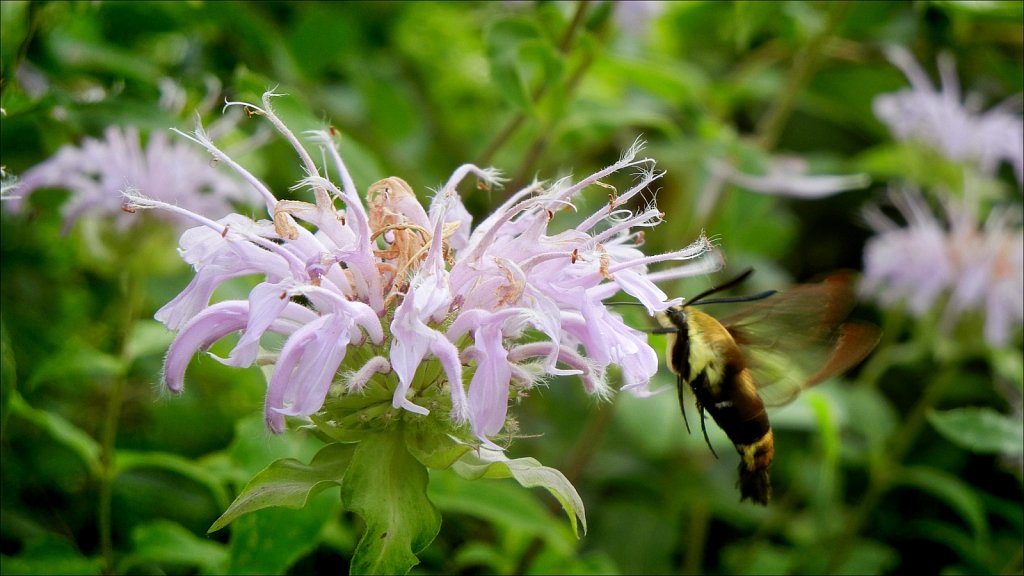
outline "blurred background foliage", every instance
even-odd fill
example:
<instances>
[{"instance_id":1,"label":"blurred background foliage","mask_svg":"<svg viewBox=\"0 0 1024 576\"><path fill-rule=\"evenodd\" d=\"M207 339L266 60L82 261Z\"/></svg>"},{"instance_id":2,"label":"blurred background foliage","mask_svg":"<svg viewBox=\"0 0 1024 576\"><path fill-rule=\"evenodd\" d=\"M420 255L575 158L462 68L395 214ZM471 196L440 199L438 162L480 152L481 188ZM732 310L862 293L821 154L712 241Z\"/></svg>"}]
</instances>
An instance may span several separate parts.
<instances>
[{"instance_id":1,"label":"blurred background foliage","mask_svg":"<svg viewBox=\"0 0 1024 576\"><path fill-rule=\"evenodd\" d=\"M907 80L881 53L887 43L908 47L933 77L938 53L953 55L961 83L991 104L1023 91L1024 8L1020 2L440 2L2 2L2 162L15 175L110 125L135 125L148 132L193 128L196 111L210 124L225 99L255 102L268 87L289 95L275 106L296 132L330 123L341 133L341 150L359 186L396 174L424 192L465 162L497 166L510 178L508 192L533 179L587 174L614 161L640 134L666 174L656 198L668 221L647 235L650 250L678 248L703 230L716 238L732 270L754 266L753 291L804 280L837 268L861 269L864 242L871 234L860 213L896 180L927 188L957 178L956 170L896 143L871 110L874 96L907 87ZM554 501L507 482L466 482L450 474L433 473L429 490L445 521L415 573L1021 573L1024 535L1020 435L1021 345L1019 329L1007 348L985 346L976 320L943 335L931 321L866 305L858 313L883 325L886 334L876 356L847 380L823 384L772 415L776 431L775 502L765 509L737 502L734 456L724 435L709 425L720 460L683 428L674 393L597 403L573 380L556 380L521 402L509 427L512 456L532 456L568 475L588 505L589 533L576 541ZM158 225L119 230L83 218L65 235L58 211L68 192L37 193L22 214L2 214L2 471L0 571L6 573L307 573L345 570L361 526L329 490L304 510L274 509L254 513L211 535L205 533L246 480L277 457L310 458L319 443L296 432L273 438L262 426L263 376L196 359L185 394L170 399L156 385L170 336L151 314L189 282L190 272L176 254L176 231ZM782 153L802 158L811 173L868 173L871 186L818 200L787 199L711 182L710 161L723 159L747 173L764 173ZM246 152L242 161L282 197L303 173L284 142L272 138ZM994 180L994 196L1019 207L1021 196L1008 166ZM477 218L502 199L503 191L467 193L467 205ZM242 116L223 139L250 143L260 128ZM672 293L693 294L712 282L697 277L671 287ZM940 419L935 407L987 410ZM638 328L651 320L627 309Z\"/></svg>"}]
</instances>

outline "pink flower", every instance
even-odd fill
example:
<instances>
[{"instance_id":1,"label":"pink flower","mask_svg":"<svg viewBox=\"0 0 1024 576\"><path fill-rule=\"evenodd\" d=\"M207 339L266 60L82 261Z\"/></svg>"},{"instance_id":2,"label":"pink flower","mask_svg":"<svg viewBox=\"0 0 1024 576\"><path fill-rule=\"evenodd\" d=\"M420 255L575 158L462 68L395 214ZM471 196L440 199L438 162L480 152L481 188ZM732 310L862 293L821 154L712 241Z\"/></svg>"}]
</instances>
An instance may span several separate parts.
<instances>
[{"instance_id":1,"label":"pink flower","mask_svg":"<svg viewBox=\"0 0 1024 576\"><path fill-rule=\"evenodd\" d=\"M1014 330L1024 324L1024 239L1019 214L1006 210L994 210L980 228L973 212L958 202L950 201L944 204L944 218L937 217L919 193L910 191L892 193L893 202L906 221L905 227L897 224L876 208L868 212L867 216L877 235L869 240L865 248L865 268L861 288L887 306L902 304L914 315L921 316L932 310L945 298L944 324L948 329L966 312L980 310L985 316L984 337L991 344L997 346L1006 344Z\"/></svg>"},{"instance_id":2,"label":"pink flower","mask_svg":"<svg viewBox=\"0 0 1024 576\"><path fill-rule=\"evenodd\" d=\"M209 158L185 143L170 141L165 133L153 133L144 149L140 143L138 128L108 127L104 139L85 138L78 146L66 145L49 159L24 172L17 187L18 197L10 197L5 206L17 211L29 195L42 188L64 188L72 193L63 210L66 231L80 217L88 215L115 219L121 228L140 220L122 211L122 190L135 187L151 198L182 207L197 213L224 213L231 209L231 202L249 199L240 183L211 167ZM182 224L190 222L188 218L172 212L161 212L162 216Z\"/></svg>"},{"instance_id":3,"label":"pink flower","mask_svg":"<svg viewBox=\"0 0 1024 576\"><path fill-rule=\"evenodd\" d=\"M806 161L796 156L779 156L771 159L766 175L753 175L744 173L724 161L711 161L710 172L714 178L729 182L752 192L806 199L817 199L827 197L843 191L864 188L870 183L870 179L866 174L830 175L815 175L807 174L808 167Z\"/></svg>"},{"instance_id":4,"label":"pink flower","mask_svg":"<svg viewBox=\"0 0 1024 576\"><path fill-rule=\"evenodd\" d=\"M1003 161L1011 163L1019 184L1024 184L1024 120L1019 113L1020 95L984 112L979 112L976 103L961 104L961 92L953 60L947 55L940 56L938 63L942 90L935 90L929 78L906 49L894 45L885 52L892 63L901 69L911 83L910 89L879 96L874 101L874 114L887 125L897 139L922 141L952 160L975 162L984 174L992 174Z\"/></svg>"},{"instance_id":5,"label":"pink flower","mask_svg":"<svg viewBox=\"0 0 1024 576\"><path fill-rule=\"evenodd\" d=\"M612 364L620 366L624 389L643 395L658 366L657 353L648 345L646 334L629 326L604 303L622 290L654 313L680 301L668 299L654 282L712 271L720 264L705 237L682 249L648 256L640 250L643 229L660 224L662 216L651 203L633 212L626 206L660 176L650 159L636 159L641 147L635 144L617 163L577 182L535 183L514 195L475 227L455 187L470 175L489 187L500 183L496 171L464 164L440 187L425 210L406 181L392 176L368 187L365 206L327 131L308 134L322 149L341 186L326 178L292 132L273 113L268 92L261 107L248 105L271 122L295 149L308 176L297 186L309 190L314 202L278 201L267 187L218 149L199 128L191 138L249 182L264 197L270 219L258 221L233 213L214 221L185 209L139 195L128 196L134 208L159 208L190 217L200 225L181 236L180 253L197 271L191 285L159 311L156 317L178 333L166 359L164 380L172 391L182 390L186 365L195 353L230 333L242 332L237 345L222 362L241 367L260 361L274 363L264 410L269 428L280 433L286 416L307 417L320 412L330 395L359 393L372 383L384 384L392 395L391 406L412 417L426 416L439 406L427 393L443 388L451 404L446 415L455 426L466 424L473 435L488 445L505 424L510 396L541 381L541 373L579 376L588 392L604 396L611 392L605 373ZM601 180L624 169L636 172L636 183L577 224L553 233L548 225L585 192L607 195L608 187ZM238 275L262 279L245 300L210 301L215 288ZM260 348L263 335L273 332L286 337L280 352L272 354ZM663 271L648 273L648 265L667 263Z\"/></svg>"}]
</instances>

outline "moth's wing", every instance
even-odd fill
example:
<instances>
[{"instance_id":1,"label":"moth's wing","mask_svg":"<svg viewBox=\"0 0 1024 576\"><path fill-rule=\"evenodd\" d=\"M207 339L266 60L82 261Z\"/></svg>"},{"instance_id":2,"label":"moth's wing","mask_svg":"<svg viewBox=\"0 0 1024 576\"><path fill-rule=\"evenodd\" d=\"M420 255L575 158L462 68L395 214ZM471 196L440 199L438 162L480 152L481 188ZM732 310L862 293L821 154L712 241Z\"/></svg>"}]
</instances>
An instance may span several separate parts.
<instances>
[{"instance_id":1,"label":"moth's wing","mask_svg":"<svg viewBox=\"0 0 1024 576\"><path fill-rule=\"evenodd\" d=\"M768 298L748 305L722 322L740 347L764 403L770 406L778 406L791 400L803 390L858 364L877 344L880 333L877 327L866 323L844 322L856 301L850 275L834 275L820 283L799 285Z\"/></svg>"}]
</instances>

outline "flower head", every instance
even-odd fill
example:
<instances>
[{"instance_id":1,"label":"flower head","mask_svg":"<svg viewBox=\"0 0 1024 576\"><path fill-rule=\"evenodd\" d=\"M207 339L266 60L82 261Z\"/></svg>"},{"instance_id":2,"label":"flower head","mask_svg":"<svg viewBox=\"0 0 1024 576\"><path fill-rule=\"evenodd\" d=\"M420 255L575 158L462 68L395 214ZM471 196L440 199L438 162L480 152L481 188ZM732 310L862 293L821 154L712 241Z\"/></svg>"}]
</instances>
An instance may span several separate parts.
<instances>
[{"instance_id":1,"label":"flower head","mask_svg":"<svg viewBox=\"0 0 1024 576\"><path fill-rule=\"evenodd\" d=\"M953 61L947 54L939 57L941 89L936 91L928 77L908 51L901 47L891 47L886 51L890 61L904 72L911 84L911 88L890 94L879 95L874 102L874 113L887 125L897 139L922 141L952 160L975 162L983 173L990 174L1004 161L1012 165L1019 184L1024 184L1024 120L1019 113L1020 95L984 112L979 112L977 105L961 103L961 92Z\"/></svg>"},{"instance_id":2,"label":"flower head","mask_svg":"<svg viewBox=\"0 0 1024 576\"><path fill-rule=\"evenodd\" d=\"M980 228L973 212L953 200L944 204L944 218L937 217L920 194L912 191L893 192L893 202L906 221L906 226L901 226L884 215L876 208L868 212L868 219L877 234L865 245L863 291L874 296L885 306L904 304L913 315L921 316L933 309L943 297L947 298L944 315L945 327L951 327L965 311L981 310L985 317L984 338L993 345L1002 345L1008 342L1013 331L1024 323L1024 239L1019 214L1006 210L994 210Z\"/></svg>"},{"instance_id":3,"label":"flower head","mask_svg":"<svg viewBox=\"0 0 1024 576\"><path fill-rule=\"evenodd\" d=\"M108 127L103 139L86 138L78 146L66 145L49 159L24 172L18 186L19 197L4 204L17 211L26 197L42 188L65 188L71 191L71 197L62 210L67 231L80 216L91 215L115 218L122 228L139 220L122 211L122 191L130 187L141 191L150 197L200 213L222 213L230 210L230 200L241 201L247 197L241 185L234 179L212 168L209 159L186 143L171 141L165 133L152 133L145 148L141 145L138 129L133 127ZM192 221L172 212L160 212L166 217L183 224Z\"/></svg>"},{"instance_id":4,"label":"flower head","mask_svg":"<svg viewBox=\"0 0 1024 576\"><path fill-rule=\"evenodd\" d=\"M408 182L393 176L369 186L364 204L328 132L311 132L341 184L326 179L292 132L273 113L268 92L261 106L247 105L270 120L295 149L308 176L296 187L310 191L313 202L278 200L265 185L219 150L200 128L190 137L253 185L266 201L269 219L256 221L233 213L216 220L136 194L128 199L135 208L159 207L190 217L200 225L181 236L180 253L197 270L191 285L158 312L156 317L178 333L167 356L164 379L170 390L182 390L186 365L195 353L230 333L242 332L238 342L222 363L245 367L268 355L259 346L267 332L283 334L286 343L269 361L274 362L264 409L270 429L281 432L287 416L308 417L323 413L327 399L385 388L393 414L440 414L458 426L466 424L474 436L486 444L505 424L510 396L539 382L540 373L578 376L591 394L608 394L607 367L620 365L624 388L644 395L659 362L644 333L629 326L603 302L623 290L653 313L673 304L654 282L711 271L719 266L706 237L673 252L647 256L639 249L643 229L657 225L663 217L652 204L633 211L626 206L660 176L650 159L637 159L640 146L635 144L618 162L578 182L535 183L514 194L476 226L455 188L472 175L486 188L501 183L497 171L461 165L424 208ZM636 172L635 184L574 226L554 234L548 225L581 194L609 189L600 179L625 170ZM227 279L252 275L262 279L245 300L209 301L215 289ZM672 265L656 273L648 273L648 265L667 262Z\"/></svg>"}]
</instances>

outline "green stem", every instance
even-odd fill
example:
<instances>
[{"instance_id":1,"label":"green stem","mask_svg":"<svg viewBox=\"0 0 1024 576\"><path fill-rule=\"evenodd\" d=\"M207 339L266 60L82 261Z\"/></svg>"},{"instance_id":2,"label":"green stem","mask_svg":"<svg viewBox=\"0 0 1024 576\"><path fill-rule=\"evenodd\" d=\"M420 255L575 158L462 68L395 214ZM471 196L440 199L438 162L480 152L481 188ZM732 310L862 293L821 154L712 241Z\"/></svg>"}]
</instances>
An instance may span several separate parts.
<instances>
[{"instance_id":1,"label":"green stem","mask_svg":"<svg viewBox=\"0 0 1024 576\"><path fill-rule=\"evenodd\" d=\"M476 165L485 166L490 164L496 154L511 138L519 129L528 117L525 110L516 113L491 141L476 161ZM558 46L560 54L567 54L572 47L579 30L584 25L584 19L589 3L585 1L578 1L573 19L563 34ZM535 104L543 98L548 89L548 85L543 83L536 87L531 96L531 103Z\"/></svg>"},{"instance_id":2,"label":"green stem","mask_svg":"<svg viewBox=\"0 0 1024 576\"><path fill-rule=\"evenodd\" d=\"M594 415L589 419L588 424L576 443L574 449L563 468L565 476L571 484L575 484L582 474L584 470L596 451L604 435L611 423L615 408L615 404L618 397L617 394L609 403L600 405L596 409Z\"/></svg>"},{"instance_id":3,"label":"green stem","mask_svg":"<svg viewBox=\"0 0 1024 576\"><path fill-rule=\"evenodd\" d=\"M758 130L762 146L766 150L774 148L795 106L797 97L816 70L823 54L825 45L834 35L836 30L845 18L851 7L851 2L832 3L826 25L797 54L783 90L759 122Z\"/></svg>"},{"instance_id":4,"label":"green stem","mask_svg":"<svg viewBox=\"0 0 1024 576\"><path fill-rule=\"evenodd\" d=\"M709 505L706 500L696 500L690 509L686 533L684 554L682 564L682 574L701 574L704 560L704 552L707 547L707 540L710 522L712 517Z\"/></svg>"},{"instance_id":5,"label":"green stem","mask_svg":"<svg viewBox=\"0 0 1024 576\"><path fill-rule=\"evenodd\" d=\"M129 354L129 341L130 331L140 302L141 292L130 270L122 279L122 298L125 313L119 346L122 371L113 381L107 400L105 419L102 431L100 461L102 467L101 471L98 507L98 521L100 536L100 544L105 574L115 574L112 527L112 491L117 472L115 457L115 448L118 426L127 378L127 368L130 361Z\"/></svg>"},{"instance_id":6,"label":"green stem","mask_svg":"<svg viewBox=\"0 0 1024 576\"><path fill-rule=\"evenodd\" d=\"M536 164L541 160L550 142L547 132L543 130L536 137L527 154L516 176L510 184L509 189L516 190L525 185L527 180L535 169ZM586 53L566 83L565 95L572 94L593 62L594 58L593 53ZM581 9L577 14L582 14Z\"/></svg>"}]
</instances>

